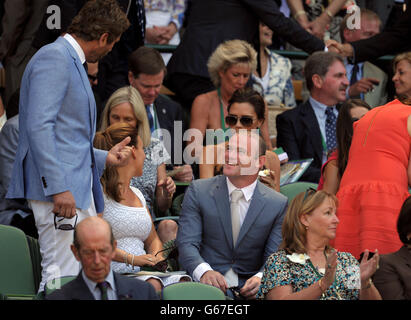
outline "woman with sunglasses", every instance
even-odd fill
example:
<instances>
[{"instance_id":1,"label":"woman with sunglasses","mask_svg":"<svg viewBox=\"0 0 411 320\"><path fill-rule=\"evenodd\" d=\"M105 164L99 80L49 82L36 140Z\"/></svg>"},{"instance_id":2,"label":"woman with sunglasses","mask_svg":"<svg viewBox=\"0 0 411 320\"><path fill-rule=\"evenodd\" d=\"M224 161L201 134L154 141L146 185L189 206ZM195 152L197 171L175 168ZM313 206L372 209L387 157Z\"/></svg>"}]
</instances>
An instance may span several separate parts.
<instances>
[{"instance_id":1,"label":"woman with sunglasses","mask_svg":"<svg viewBox=\"0 0 411 320\"><path fill-rule=\"evenodd\" d=\"M242 129L251 130L259 130L265 121L265 101L259 93L251 88L245 88L236 90L229 101L227 108L227 114L225 118L225 122L229 129L238 131ZM224 163L224 152L226 143L222 143L215 145L209 145L203 148L203 153L202 162L199 167L200 178L209 178L219 174ZM260 181L277 191L280 189L280 162L277 155L273 152L267 149L266 156L266 162L265 167L268 171L260 176Z\"/></svg>"},{"instance_id":2,"label":"woman with sunglasses","mask_svg":"<svg viewBox=\"0 0 411 320\"><path fill-rule=\"evenodd\" d=\"M94 146L103 150L108 150L119 141L128 136L132 138L129 144L132 149L132 154L127 164L122 167L110 167L106 168L101 179L105 197L105 206L102 218L109 222L112 228L114 237L117 241L116 254L112 263L113 271L121 273L134 273L139 271L142 266L153 266L165 259L162 253L163 245L157 233L144 197L140 190L130 185L131 178L143 175L143 167L146 156L144 150L142 140L138 134L138 126L131 126L123 121L112 125L102 132L97 132L94 141ZM157 291L160 291L163 285L182 280L190 280L190 277L172 276L162 278L150 276L141 276L140 279L151 283Z\"/></svg>"},{"instance_id":3,"label":"woman with sunglasses","mask_svg":"<svg viewBox=\"0 0 411 320\"><path fill-rule=\"evenodd\" d=\"M378 266L379 255L377 251L372 258L368 259L368 250L360 264L350 253L337 251L329 246L329 241L334 238L339 221L336 215L336 209L338 202L335 196L324 191L317 191L311 188L304 192L298 194L292 201L284 218L282 232L283 240L278 251L272 254L267 260L257 298L272 300L355 300L359 299L370 300L380 300L381 296L373 284L371 278Z\"/></svg>"},{"instance_id":4,"label":"woman with sunglasses","mask_svg":"<svg viewBox=\"0 0 411 320\"><path fill-rule=\"evenodd\" d=\"M210 57L208 63L208 68L211 80L216 88L216 90L202 94L196 97L193 103L190 116L190 129L197 129L203 135L205 144L215 144L214 135L211 135L211 139L207 136L206 129L210 129L214 130L221 129L225 131L229 129L225 121L227 113L228 102L232 96L235 90L245 87L257 65L257 53L250 44L242 40L229 40L219 45ZM261 134L265 141L269 149L273 149L269 137L267 121L261 126ZM190 141L196 143L196 148L200 148L203 141L198 141L194 140ZM268 110L266 107L264 113L268 115Z\"/></svg>"},{"instance_id":5,"label":"woman with sunglasses","mask_svg":"<svg viewBox=\"0 0 411 320\"><path fill-rule=\"evenodd\" d=\"M336 194L339 187L340 180L345 170L347 164L349 151L353 133L353 123L363 117L371 108L365 101L358 99L349 99L341 105L337 119L336 130L337 141L338 147L328 158L327 162L324 163L321 169L321 175L317 190L323 190L332 194Z\"/></svg>"},{"instance_id":6,"label":"woman with sunglasses","mask_svg":"<svg viewBox=\"0 0 411 320\"><path fill-rule=\"evenodd\" d=\"M395 85L397 99L367 112L362 119L353 124L353 134L347 166L341 179L339 190L336 195L339 199L340 205L337 213L340 223L334 243L335 249L351 252L357 259L366 248L377 249L382 254L392 253L400 249L402 244L396 229L396 223L402 204L409 195L409 186L411 182L411 51L396 56L393 61L394 75L392 79Z\"/></svg>"}]
</instances>

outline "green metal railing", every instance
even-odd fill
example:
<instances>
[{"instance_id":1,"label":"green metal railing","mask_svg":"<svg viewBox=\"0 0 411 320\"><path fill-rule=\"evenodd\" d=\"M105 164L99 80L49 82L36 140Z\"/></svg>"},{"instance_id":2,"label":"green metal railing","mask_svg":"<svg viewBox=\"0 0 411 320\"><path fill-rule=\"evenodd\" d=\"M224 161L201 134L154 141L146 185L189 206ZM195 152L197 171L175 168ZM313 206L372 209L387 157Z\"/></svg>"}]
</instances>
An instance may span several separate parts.
<instances>
[{"instance_id":1,"label":"green metal railing","mask_svg":"<svg viewBox=\"0 0 411 320\"><path fill-rule=\"evenodd\" d=\"M290 59L304 60L310 55L305 52L299 51L277 50L273 50L274 52ZM151 44L147 44L147 46L152 47L163 53L173 53L175 50L177 46L175 45L163 45ZM393 59L395 57L392 55L388 55L378 58L377 60L389 61Z\"/></svg>"}]
</instances>

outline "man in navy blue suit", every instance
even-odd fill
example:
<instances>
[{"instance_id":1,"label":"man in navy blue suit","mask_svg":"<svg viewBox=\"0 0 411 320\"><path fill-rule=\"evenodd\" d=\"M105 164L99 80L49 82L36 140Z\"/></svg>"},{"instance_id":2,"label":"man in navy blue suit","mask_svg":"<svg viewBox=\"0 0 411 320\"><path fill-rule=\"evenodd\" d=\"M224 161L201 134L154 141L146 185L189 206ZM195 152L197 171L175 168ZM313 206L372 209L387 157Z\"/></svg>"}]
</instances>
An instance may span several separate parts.
<instances>
[{"instance_id":1,"label":"man in navy blue suit","mask_svg":"<svg viewBox=\"0 0 411 320\"><path fill-rule=\"evenodd\" d=\"M114 258L116 254L116 243L110 226L106 221L99 217L88 217L80 222L77 226L74 233L74 240L71 246L71 250L77 260L81 262L82 270L75 279L45 297L49 300L155 300L159 299L153 287L147 282L120 275L111 271L111 262Z\"/></svg>"},{"instance_id":2,"label":"man in navy blue suit","mask_svg":"<svg viewBox=\"0 0 411 320\"><path fill-rule=\"evenodd\" d=\"M277 130L277 146L283 148L287 153L290 160L296 160L310 158L314 160L299 180L318 183L321 175L321 166L327 159L328 154L336 148L336 119L338 115L337 104L346 100L346 90L349 85L343 58L337 54L332 52L316 52L309 57L306 61L304 69L305 80L310 94L309 100L293 109L287 111L277 116L276 120Z\"/></svg>"},{"instance_id":3,"label":"man in navy blue suit","mask_svg":"<svg viewBox=\"0 0 411 320\"><path fill-rule=\"evenodd\" d=\"M170 98L160 93L164 78L166 74L166 67L161 55L156 49L147 47L140 47L129 56L129 74L128 74L130 85L138 90L145 104L149 121L153 121L152 129L154 130L153 135L163 141L167 150L171 156L171 164L176 164L166 166L170 169L176 169L181 167L181 171L177 172L173 177L174 180L183 181L192 181L193 175L191 166L183 163L183 153L184 147L182 138L187 126L186 116L181 106Z\"/></svg>"}]
</instances>

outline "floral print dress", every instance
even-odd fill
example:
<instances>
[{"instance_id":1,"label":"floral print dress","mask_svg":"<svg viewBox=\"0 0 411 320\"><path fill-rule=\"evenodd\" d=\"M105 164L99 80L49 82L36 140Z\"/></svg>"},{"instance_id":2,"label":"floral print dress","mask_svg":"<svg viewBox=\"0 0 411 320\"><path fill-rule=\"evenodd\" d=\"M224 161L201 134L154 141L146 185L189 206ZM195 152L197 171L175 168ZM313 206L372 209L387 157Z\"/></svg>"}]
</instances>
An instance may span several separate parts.
<instances>
[{"instance_id":1,"label":"floral print dress","mask_svg":"<svg viewBox=\"0 0 411 320\"><path fill-rule=\"evenodd\" d=\"M287 254L287 250L279 250L268 258L265 266L260 288L256 299L264 299L267 293L275 287L287 285L291 285L293 292L297 292L310 286L314 283L320 280L323 274L320 270L316 270L312 264L308 255L304 254ZM359 300L360 282L359 262L349 253L341 252L337 252L337 267L335 280L333 284L321 295L320 300Z\"/></svg>"}]
</instances>

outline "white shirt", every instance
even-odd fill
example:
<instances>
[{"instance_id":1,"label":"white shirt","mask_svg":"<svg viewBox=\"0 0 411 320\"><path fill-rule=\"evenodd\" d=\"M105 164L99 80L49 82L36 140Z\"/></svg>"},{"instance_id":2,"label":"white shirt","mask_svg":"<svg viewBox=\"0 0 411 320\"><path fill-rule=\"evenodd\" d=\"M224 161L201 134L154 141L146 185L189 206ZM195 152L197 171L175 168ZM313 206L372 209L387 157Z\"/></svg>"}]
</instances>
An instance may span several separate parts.
<instances>
[{"instance_id":1,"label":"white shirt","mask_svg":"<svg viewBox=\"0 0 411 320\"><path fill-rule=\"evenodd\" d=\"M85 55L83 50L79 44L70 34L67 33L62 37L67 40L74 49L79 57L82 65L83 64L87 61L86 60Z\"/></svg>"},{"instance_id":2,"label":"white shirt","mask_svg":"<svg viewBox=\"0 0 411 320\"><path fill-rule=\"evenodd\" d=\"M82 277L90 291L96 300L101 300L101 292L99 288L97 287L97 283L91 280L85 275L84 270L82 270ZM110 286L107 291L107 295L109 300L117 300L116 288L115 285L114 278L112 270L111 269L105 280L106 281L110 284Z\"/></svg>"},{"instance_id":3,"label":"white shirt","mask_svg":"<svg viewBox=\"0 0 411 320\"><path fill-rule=\"evenodd\" d=\"M231 203L231 196L232 192L236 189L240 189L243 193L244 196L239 200L240 214L240 225L242 226L248 211L255 188L257 184L257 179L251 184L243 188L238 188L233 185L228 178L226 178L228 190L229 198ZM203 262L196 267L193 272L193 279L198 282L199 282L203 274L208 271L213 270L209 264L205 262ZM231 268L228 272L232 271L230 277L235 275L237 283L233 282L228 284L229 287L238 286L238 276L233 272ZM258 272L255 276L262 277L262 272Z\"/></svg>"}]
</instances>

